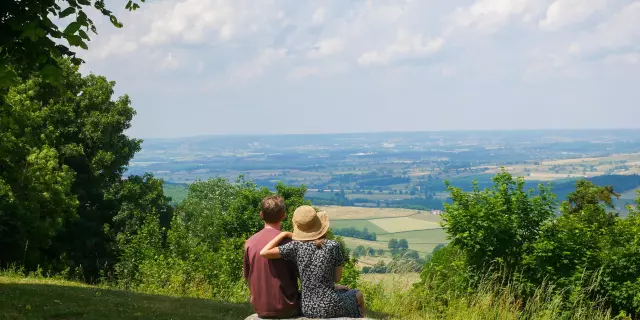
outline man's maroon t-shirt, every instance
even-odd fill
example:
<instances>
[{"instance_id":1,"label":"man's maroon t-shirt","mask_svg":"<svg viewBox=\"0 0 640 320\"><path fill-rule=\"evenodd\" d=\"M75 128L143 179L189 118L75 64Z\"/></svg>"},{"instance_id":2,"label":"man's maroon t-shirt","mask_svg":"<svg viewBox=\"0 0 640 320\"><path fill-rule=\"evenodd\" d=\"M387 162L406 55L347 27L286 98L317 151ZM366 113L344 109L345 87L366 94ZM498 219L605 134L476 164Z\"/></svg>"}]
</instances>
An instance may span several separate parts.
<instances>
[{"instance_id":1,"label":"man's maroon t-shirt","mask_svg":"<svg viewBox=\"0 0 640 320\"><path fill-rule=\"evenodd\" d=\"M262 317L276 317L281 316L286 317L294 315L299 311L299 292L297 283L298 273L295 263L278 259L271 260L261 257L259 253L268 243L280 233L280 231L272 228L267 227L257 233L247 240L245 244L244 263L244 276L248 281L249 287L251 294L251 302L256 313ZM279 244L284 244L292 240L286 238Z\"/></svg>"}]
</instances>

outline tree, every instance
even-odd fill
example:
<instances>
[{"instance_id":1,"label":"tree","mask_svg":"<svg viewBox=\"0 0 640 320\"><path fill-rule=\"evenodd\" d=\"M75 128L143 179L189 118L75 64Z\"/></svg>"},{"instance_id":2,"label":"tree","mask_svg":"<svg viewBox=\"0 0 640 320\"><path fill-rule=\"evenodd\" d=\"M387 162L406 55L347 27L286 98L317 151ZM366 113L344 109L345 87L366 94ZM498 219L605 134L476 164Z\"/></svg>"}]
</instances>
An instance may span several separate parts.
<instances>
[{"instance_id":1,"label":"tree","mask_svg":"<svg viewBox=\"0 0 640 320\"><path fill-rule=\"evenodd\" d=\"M378 256L383 256L384 254L384 250L382 249L377 249L376 252Z\"/></svg>"},{"instance_id":2,"label":"tree","mask_svg":"<svg viewBox=\"0 0 640 320\"><path fill-rule=\"evenodd\" d=\"M387 271L387 267L384 262L385 261L379 261L371 268L370 272L373 273L386 273Z\"/></svg>"},{"instance_id":3,"label":"tree","mask_svg":"<svg viewBox=\"0 0 640 320\"><path fill-rule=\"evenodd\" d=\"M635 296L627 294L630 287L640 288L640 260L631 253L639 248L635 245L640 239L635 232L638 227L633 212L628 220L619 219L615 213L607 212L607 208L613 209L612 196L617 196L611 186L602 187L585 180L576 181L576 188L561 205L561 216L543 226L541 235L532 245L533 250L524 259L525 268L529 281L536 285L540 285L545 281L551 281L560 289L573 289L591 285L590 280L600 272L598 284L601 294L612 298L616 306L624 306L628 311ZM634 285L629 286L635 280L639 281ZM633 308L639 308L640 304L636 304Z\"/></svg>"},{"instance_id":4,"label":"tree","mask_svg":"<svg viewBox=\"0 0 640 320\"><path fill-rule=\"evenodd\" d=\"M439 244L437 244L432 251L432 254L439 250L440 250L447 246L446 245L441 243Z\"/></svg>"},{"instance_id":5,"label":"tree","mask_svg":"<svg viewBox=\"0 0 640 320\"><path fill-rule=\"evenodd\" d=\"M398 242L397 248L403 250L407 250L409 248L408 243L409 242L405 239L399 239Z\"/></svg>"},{"instance_id":6,"label":"tree","mask_svg":"<svg viewBox=\"0 0 640 320\"><path fill-rule=\"evenodd\" d=\"M417 251L413 250L409 250L405 253L404 257L410 259L415 260L419 259L419 253Z\"/></svg>"},{"instance_id":7,"label":"tree","mask_svg":"<svg viewBox=\"0 0 640 320\"><path fill-rule=\"evenodd\" d=\"M107 195L120 185L128 162L140 148L140 140L129 138L125 134L135 113L127 95L112 100L115 84L97 75L82 76L69 60L59 60L64 75L58 85L49 84L39 73L10 87L4 97L6 103L0 104L0 137L3 142L0 147L0 241L3 245L0 263L8 263L25 260L28 269L38 265L59 268L82 266L88 279L96 279L99 269L114 262L113 240L105 231L105 226L110 227L118 210L119 201Z\"/></svg>"},{"instance_id":8,"label":"tree","mask_svg":"<svg viewBox=\"0 0 640 320\"><path fill-rule=\"evenodd\" d=\"M392 239L390 239L388 243L388 248L394 250L392 249L397 249L398 247L398 240L394 238Z\"/></svg>"},{"instance_id":9,"label":"tree","mask_svg":"<svg viewBox=\"0 0 640 320\"><path fill-rule=\"evenodd\" d=\"M477 270L489 267L495 262L501 264L509 273L519 266L525 254L530 251L530 244L537 239L543 223L553 216L554 198L547 187L540 185L536 191L524 191L524 178L515 178L504 170L493 178L493 188L480 191L476 181L474 181L472 192L465 192L459 188L455 188L446 182L452 200L452 204L445 204L445 211L442 215L444 228L451 238L451 242L467 255L469 265Z\"/></svg>"},{"instance_id":10,"label":"tree","mask_svg":"<svg viewBox=\"0 0 640 320\"><path fill-rule=\"evenodd\" d=\"M361 245L360 245L356 247L353 252L354 257L360 257L365 255L366 254L365 247Z\"/></svg>"},{"instance_id":11,"label":"tree","mask_svg":"<svg viewBox=\"0 0 640 320\"><path fill-rule=\"evenodd\" d=\"M366 251L366 254L369 256L375 256L376 254L376 250L371 247L368 247Z\"/></svg>"},{"instance_id":12,"label":"tree","mask_svg":"<svg viewBox=\"0 0 640 320\"><path fill-rule=\"evenodd\" d=\"M13 0L4 0L0 14L0 71L0 93L7 87L18 80L18 75L24 75L35 70L39 70L43 78L48 81L57 81L62 79L63 71L58 62L60 58L69 58L73 64L78 65L82 63L81 59L77 58L71 48L78 47L88 49L86 42L90 40L89 32L97 33L96 27L92 20L88 17L87 10L91 10L91 2L87 0L66 0L62 1L48 0L33 0L29 1ZM110 10L106 8L104 0L95 0L92 6L102 14L108 17L113 25L119 28L123 26ZM70 19L71 21L63 30L59 29L57 24L49 18L54 17ZM135 1L130 0L126 4L126 9L135 10L140 6ZM67 45L57 42L60 40L66 40ZM63 3L66 7L61 7L59 3Z\"/></svg>"}]
</instances>

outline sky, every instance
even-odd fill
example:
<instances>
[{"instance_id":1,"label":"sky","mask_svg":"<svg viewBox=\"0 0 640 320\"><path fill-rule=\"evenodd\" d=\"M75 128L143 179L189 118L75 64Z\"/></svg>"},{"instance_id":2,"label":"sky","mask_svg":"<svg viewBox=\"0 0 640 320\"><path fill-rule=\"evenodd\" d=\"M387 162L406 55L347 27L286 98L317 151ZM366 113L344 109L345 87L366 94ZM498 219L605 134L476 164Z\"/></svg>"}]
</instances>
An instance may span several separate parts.
<instances>
[{"instance_id":1,"label":"sky","mask_svg":"<svg viewBox=\"0 0 640 320\"><path fill-rule=\"evenodd\" d=\"M104 18L95 16L99 34L94 35L87 51L80 54L87 62L80 71L103 75L116 82L116 95L128 94L137 113L129 134L141 138L179 137L216 134L336 133L394 131L622 128L640 128L640 0L375 0L150 0L134 12L111 7L125 27L117 29Z\"/></svg>"}]
</instances>

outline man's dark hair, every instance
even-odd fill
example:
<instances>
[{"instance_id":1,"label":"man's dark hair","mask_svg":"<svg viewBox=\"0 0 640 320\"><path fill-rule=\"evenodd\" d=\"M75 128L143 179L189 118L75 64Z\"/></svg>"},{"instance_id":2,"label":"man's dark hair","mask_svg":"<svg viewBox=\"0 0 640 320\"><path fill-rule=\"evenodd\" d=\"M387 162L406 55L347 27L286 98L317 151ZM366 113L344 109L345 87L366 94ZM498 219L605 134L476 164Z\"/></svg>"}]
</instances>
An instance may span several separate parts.
<instances>
[{"instance_id":1,"label":"man's dark hair","mask_svg":"<svg viewBox=\"0 0 640 320\"><path fill-rule=\"evenodd\" d=\"M265 222L270 223L275 223L280 222L285 212L284 198L280 196L276 195L265 197L262 201L261 207L262 217Z\"/></svg>"}]
</instances>

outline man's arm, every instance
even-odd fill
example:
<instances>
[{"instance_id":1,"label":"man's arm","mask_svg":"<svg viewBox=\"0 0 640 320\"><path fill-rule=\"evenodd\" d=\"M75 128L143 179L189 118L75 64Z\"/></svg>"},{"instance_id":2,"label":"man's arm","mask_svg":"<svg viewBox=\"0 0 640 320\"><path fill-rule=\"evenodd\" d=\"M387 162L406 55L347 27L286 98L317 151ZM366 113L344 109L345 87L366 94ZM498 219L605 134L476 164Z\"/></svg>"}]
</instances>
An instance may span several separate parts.
<instances>
[{"instance_id":1,"label":"man's arm","mask_svg":"<svg viewBox=\"0 0 640 320\"><path fill-rule=\"evenodd\" d=\"M243 265L244 277L245 280L248 280L249 275L250 265L248 253L248 248L245 247L244 252L244 261Z\"/></svg>"},{"instance_id":2,"label":"man's arm","mask_svg":"<svg viewBox=\"0 0 640 320\"><path fill-rule=\"evenodd\" d=\"M261 250L260 255L265 258L270 259L277 259L281 258L280 251L278 247L279 243L285 238L291 238L293 234L290 232L282 232L273 239Z\"/></svg>"}]
</instances>

